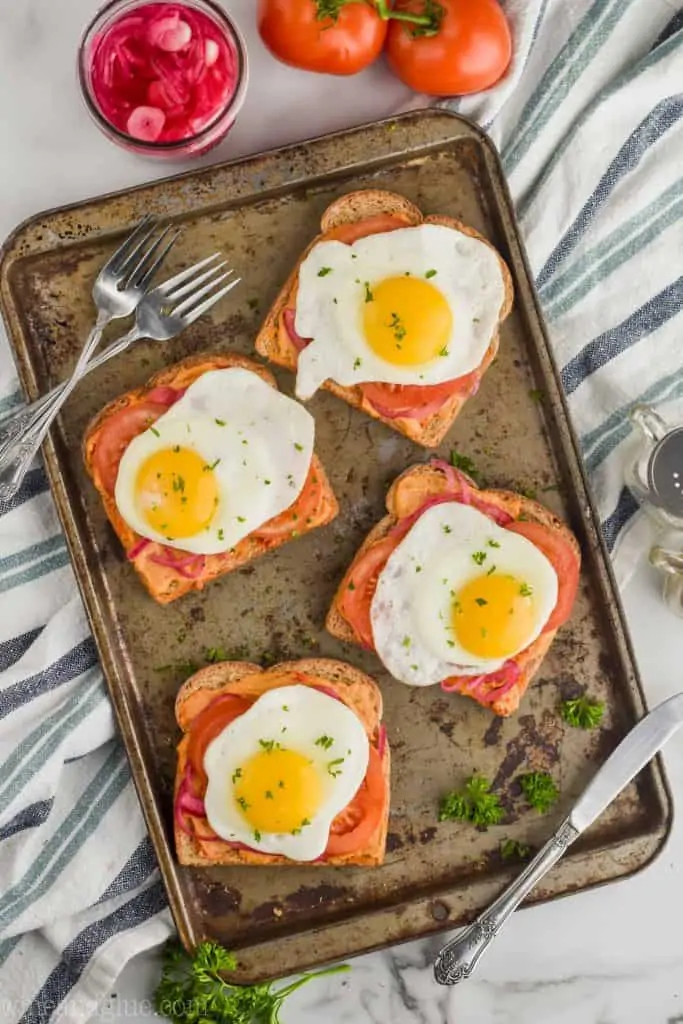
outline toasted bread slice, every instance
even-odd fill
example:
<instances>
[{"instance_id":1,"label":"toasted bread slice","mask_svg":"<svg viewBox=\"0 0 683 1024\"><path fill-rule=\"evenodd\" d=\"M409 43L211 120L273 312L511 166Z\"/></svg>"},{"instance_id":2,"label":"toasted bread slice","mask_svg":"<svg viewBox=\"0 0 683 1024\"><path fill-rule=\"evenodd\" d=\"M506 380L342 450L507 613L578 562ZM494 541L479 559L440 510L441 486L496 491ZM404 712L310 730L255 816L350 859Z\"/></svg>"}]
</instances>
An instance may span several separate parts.
<instances>
[{"instance_id":1,"label":"toasted bread slice","mask_svg":"<svg viewBox=\"0 0 683 1024\"><path fill-rule=\"evenodd\" d=\"M340 610L340 601L352 578L356 566L368 549L387 535L399 520L416 512L429 497L443 493L447 488L446 479L442 471L428 463L407 468L392 484L386 496L387 515L368 534L347 570L337 590L326 619L326 628L330 634L343 641L358 644L358 638ZM479 490L472 479L467 478L468 482L488 504L504 510L517 520L522 516L558 532L566 543L574 552L579 563L581 559L580 547L574 534L564 522L541 504L517 493L499 490ZM516 711L525 692L552 643L557 631L551 630L543 633L525 650L521 674L515 684L500 698L487 706L500 716L506 717Z\"/></svg>"},{"instance_id":2,"label":"toasted bread slice","mask_svg":"<svg viewBox=\"0 0 683 1024\"><path fill-rule=\"evenodd\" d=\"M377 230L382 230L380 220L388 217L403 222L398 226L411 227L426 223L441 224L478 239L496 252L505 284L505 297L499 313L499 324L508 316L513 302L512 279L507 265L488 240L475 230L450 217L442 216L424 216L414 204L398 194L383 190L361 190L344 195L329 205L321 217L321 232L305 250L276 299L255 340L256 351L274 364L296 371L298 352L289 335L283 319L284 310L295 308L300 265L314 246L320 242L334 237L335 230L346 225L377 219ZM355 408L359 409L419 444L429 448L438 446L462 409L471 393L456 393L439 409L421 419L400 417L391 419L384 416L365 398L360 386L342 386L328 379L323 386ZM478 369L482 377L497 355L499 339L496 331Z\"/></svg>"},{"instance_id":3,"label":"toasted bread slice","mask_svg":"<svg viewBox=\"0 0 683 1024\"><path fill-rule=\"evenodd\" d=\"M363 724L371 744L377 747L382 713L382 695L375 682L361 671L341 661L319 658L283 663L267 670L246 662L224 662L208 666L191 676L178 691L175 707L177 721L184 734L179 744L175 790L177 794L185 772L190 729L197 715L218 695L225 694L256 698L270 689L292 683L292 673L301 673L318 681L354 711ZM299 863L282 856L267 854L232 846L219 840L202 841L197 835L190 835L175 822L175 842L178 859L181 864L207 867L217 865L295 865ZM384 785L384 799L379 824L364 846L354 852L330 857L322 861L307 862L306 866L377 866L384 861L390 798L390 748L385 744L382 762ZM189 825L197 822L189 814L186 818Z\"/></svg>"},{"instance_id":4,"label":"toasted bread slice","mask_svg":"<svg viewBox=\"0 0 683 1024\"><path fill-rule=\"evenodd\" d=\"M253 534L246 537L230 551L216 555L206 556L202 570L197 576L182 575L170 566L160 564L153 559L159 545L151 544L136 552L141 539L120 515L111 489L106 487L97 466L97 454L104 428L113 416L144 401L151 392L159 388L184 389L209 370L240 366L256 373L272 387L276 387L275 378L267 368L246 357L236 354L193 356L163 370L151 378L144 387L129 392L109 403L90 423L84 436L83 451L86 468L102 500L108 519L150 595L160 604L166 604L191 591L202 589L206 583L238 568L291 539L291 532L284 531L276 536L263 537ZM302 535L333 520L338 513L338 503L322 465L314 453L311 463L310 476L321 489L317 510L297 521L297 534Z\"/></svg>"}]
</instances>

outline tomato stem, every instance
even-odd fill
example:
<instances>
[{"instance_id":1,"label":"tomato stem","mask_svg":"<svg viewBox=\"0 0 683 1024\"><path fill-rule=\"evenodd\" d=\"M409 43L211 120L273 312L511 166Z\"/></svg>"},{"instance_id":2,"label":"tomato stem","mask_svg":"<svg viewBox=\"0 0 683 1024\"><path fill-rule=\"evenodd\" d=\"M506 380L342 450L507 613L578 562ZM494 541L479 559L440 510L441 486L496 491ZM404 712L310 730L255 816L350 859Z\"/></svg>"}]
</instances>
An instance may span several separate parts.
<instances>
[{"instance_id":1,"label":"tomato stem","mask_svg":"<svg viewBox=\"0 0 683 1024\"><path fill-rule=\"evenodd\" d=\"M416 26L423 26L429 29L436 29L438 25L431 14L418 14L405 11L395 10L388 6L388 0L374 0L375 5L378 13L383 20L394 20L406 22Z\"/></svg>"}]
</instances>

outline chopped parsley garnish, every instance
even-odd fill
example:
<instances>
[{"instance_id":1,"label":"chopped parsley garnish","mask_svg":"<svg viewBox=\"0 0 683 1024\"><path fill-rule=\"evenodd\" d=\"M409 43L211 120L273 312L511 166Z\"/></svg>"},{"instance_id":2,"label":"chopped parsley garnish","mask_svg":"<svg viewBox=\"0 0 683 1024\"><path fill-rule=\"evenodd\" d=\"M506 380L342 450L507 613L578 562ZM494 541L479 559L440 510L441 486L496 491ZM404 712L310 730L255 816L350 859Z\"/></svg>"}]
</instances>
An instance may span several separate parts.
<instances>
[{"instance_id":1,"label":"chopped parsley garnish","mask_svg":"<svg viewBox=\"0 0 683 1024\"><path fill-rule=\"evenodd\" d=\"M248 441L247 439L243 439L241 443L246 446L247 444L248 446Z\"/></svg>"},{"instance_id":2,"label":"chopped parsley garnish","mask_svg":"<svg viewBox=\"0 0 683 1024\"><path fill-rule=\"evenodd\" d=\"M242 772L241 768L236 768L232 775L232 781L233 785L235 784L238 779L242 777Z\"/></svg>"},{"instance_id":3,"label":"chopped parsley garnish","mask_svg":"<svg viewBox=\"0 0 683 1024\"><path fill-rule=\"evenodd\" d=\"M395 312L391 314L391 318L387 325L391 331L392 329L397 342L401 342L406 336L406 329L399 315Z\"/></svg>"},{"instance_id":4,"label":"chopped parsley garnish","mask_svg":"<svg viewBox=\"0 0 683 1024\"><path fill-rule=\"evenodd\" d=\"M467 821L476 826L485 828L490 825L497 824L503 816L504 812L497 795L490 792L490 782L481 776L475 775L467 780L463 789L459 791L453 791L445 795L440 802L438 816L438 821Z\"/></svg>"},{"instance_id":5,"label":"chopped parsley garnish","mask_svg":"<svg viewBox=\"0 0 683 1024\"><path fill-rule=\"evenodd\" d=\"M475 564L482 566L487 556L485 551L478 551L473 553L472 554L472 558Z\"/></svg>"},{"instance_id":6,"label":"chopped parsley garnish","mask_svg":"<svg viewBox=\"0 0 683 1024\"><path fill-rule=\"evenodd\" d=\"M311 822L308 818L303 818L301 824L302 829L303 827L310 826Z\"/></svg>"},{"instance_id":7,"label":"chopped parsley garnish","mask_svg":"<svg viewBox=\"0 0 683 1024\"><path fill-rule=\"evenodd\" d=\"M402 642L402 646L407 649L410 648L412 642L410 637L406 635L403 639Z\"/></svg>"},{"instance_id":8,"label":"chopped parsley garnish","mask_svg":"<svg viewBox=\"0 0 683 1024\"><path fill-rule=\"evenodd\" d=\"M338 775L342 774L341 770L337 766L343 764L346 759L342 757L334 760L328 763L327 768L328 774L334 778L338 777Z\"/></svg>"},{"instance_id":9,"label":"chopped parsley garnish","mask_svg":"<svg viewBox=\"0 0 683 1024\"><path fill-rule=\"evenodd\" d=\"M315 745L319 746L326 750L328 750L333 744L335 740L331 737L326 735L322 735L315 740Z\"/></svg>"},{"instance_id":10,"label":"chopped parsley garnish","mask_svg":"<svg viewBox=\"0 0 683 1024\"><path fill-rule=\"evenodd\" d=\"M203 468L205 472L206 471L213 471L222 460L218 458L211 464L205 464Z\"/></svg>"},{"instance_id":11,"label":"chopped parsley garnish","mask_svg":"<svg viewBox=\"0 0 683 1024\"><path fill-rule=\"evenodd\" d=\"M304 446L297 442L294 442L294 446L296 450L300 452L304 450Z\"/></svg>"},{"instance_id":12,"label":"chopped parsley garnish","mask_svg":"<svg viewBox=\"0 0 683 1024\"><path fill-rule=\"evenodd\" d=\"M288 712L289 710L289 706L285 705L283 705L282 708L283 711Z\"/></svg>"},{"instance_id":13,"label":"chopped parsley garnish","mask_svg":"<svg viewBox=\"0 0 683 1024\"><path fill-rule=\"evenodd\" d=\"M361 367L362 363L362 359L360 357L355 357L357 358L354 360L353 369L357 370Z\"/></svg>"},{"instance_id":14,"label":"chopped parsley garnish","mask_svg":"<svg viewBox=\"0 0 683 1024\"><path fill-rule=\"evenodd\" d=\"M272 791L268 790L266 790L264 796L265 794L265 799L273 800L274 798Z\"/></svg>"},{"instance_id":15,"label":"chopped parsley garnish","mask_svg":"<svg viewBox=\"0 0 683 1024\"><path fill-rule=\"evenodd\" d=\"M527 859L531 852L531 848L526 844L514 839L507 839L500 842L500 852L503 860L508 860L521 861Z\"/></svg>"},{"instance_id":16,"label":"chopped parsley garnish","mask_svg":"<svg viewBox=\"0 0 683 1024\"><path fill-rule=\"evenodd\" d=\"M350 591L355 591L356 588L354 582L351 580L348 585L347 589Z\"/></svg>"},{"instance_id":17,"label":"chopped parsley garnish","mask_svg":"<svg viewBox=\"0 0 683 1024\"><path fill-rule=\"evenodd\" d=\"M604 715L605 707L604 702L594 701L585 695L573 700L567 700L561 703L561 715L566 723L575 728L592 729L599 725Z\"/></svg>"},{"instance_id":18,"label":"chopped parsley garnish","mask_svg":"<svg viewBox=\"0 0 683 1024\"><path fill-rule=\"evenodd\" d=\"M221 528L217 530L217 536L219 541L223 541L224 539L224 530L225 529Z\"/></svg>"},{"instance_id":19,"label":"chopped parsley garnish","mask_svg":"<svg viewBox=\"0 0 683 1024\"><path fill-rule=\"evenodd\" d=\"M426 279L430 279L437 275L437 273L436 269L430 269L424 275Z\"/></svg>"},{"instance_id":20,"label":"chopped parsley garnish","mask_svg":"<svg viewBox=\"0 0 683 1024\"><path fill-rule=\"evenodd\" d=\"M274 740L267 740L259 739L259 743L262 749L268 753L272 753L274 750L278 750L282 749L279 743Z\"/></svg>"},{"instance_id":21,"label":"chopped parsley garnish","mask_svg":"<svg viewBox=\"0 0 683 1024\"><path fill-rule=\"evenodd\" d=\"M180 445L175 445L172 450L174 454L175 453L179 453L180 451Z\"/></svg>"},{"instance_id":22,"label":"chopped parsley garnish","mask_svg":"<svg viewBox=\"0 0 683 1024\"><path fill-rule=\"evenodd\" d=\"M417 671L418 669L418 665L416 664L414 664L410 666L410 667L412 671Z\"/></svg>"},{"instance_id":23,"label":"chopped parsley garnish","mask_svg":"<svg viewBox=\"0 0 683 1024\"><path fill-rule=\"evenodd\" d=\"M529 804L541 813L545 813L557 800L560 792L550 774L543 772L531 772L520 775L518 779L525 797Z\"/></svg>"},{"instance_id":24,"label":"chopped parsley garnish","mask_svg":"<svg viewBox=\"0 0 683 1024\"><path fill-rule=\"evenodd\" d=\"M172 483L172 488L174 492L184 492L185 486L185 482L183 477L174 475Z\"/></svg>"},{"instance_id":25,"label":"chopped parsley garnish","mask_svg":"<svg viewBox=\"0 0 683 1024\"><path fill-rule=\"evenodd\" d=\"M446 534L450 534L452 532L452 528L448 525L447 524L443 524L442 528L444 533Z\"/></svg>"},{"instance_id":26,"label":"chopped parsley garnish","mask_svg":"<svg viewBox=\"0 0 683 1024\"><path fill-rule=\"evenodd\" d=\"M473 317L472 320L473 323L478 323L480 322L480 318L476 317Z\"/></svg>"},{"instance_id":27,"label":"chopped parsley garnish","mask_svg":"<svg viewBox=\"0 0 683 1024\"><path fill-rule=\"evenodd\" d=\"M496 549L500 548L500 543L494 540L488 540L487 543L488 546Z\"/></svg>"},{"instance_id":28,"label":"chopped parsley garnish","mask_svg":"<svg viewBox=\"0 0 683 1024\"><path fill-rule=\"evenodd\" d=\"M254 830L254 838L256 842L260 842L262 837L261 838L261 834L259 830Z\"/></svg>"},{"instance_id":29,"label":"chopped parsley garnish","mask_svg":"<svg viewBox=\"0 0 683 1024\"><path fill-rule=\"evenodd\" d=\"M364 282L365 292L365 302L368 303L372 301L374 297L368 282Z\"/></svg>"},{"instance_id":30,"label":"chopped parsley garnish","mask_svg":"<svg viewBox=\"0 0 683 1024\"><path fill-rule=\"evenodd\" d=\"M216 418L215 423L219 426L223 427L226 426L226 421Z\"/></svg>"},{"instance_id":31,"label":"chopped parsley garnish","mask_svg":"<svg viewBox=\"0 0 683 1024\"><path fill-rule=\"evenodd\" d=\"M237 800L237 802L242 809L242 810L246 812L250 806L244 797L240 796Z\"/></svg>"},{"instance_id":32,"label":"chopped parsley garnish","mask_svg":"<svg viewBox=\"0 0 683 1024\"><path fill-rule=\"evenodd\" d=\"M521 584L519 591L520 596L527 597L532 596L533 592L533 588L525 582Z\"/></svg>"},{"instance_id":33,"label":"chopped parsley garnish","mask_svg":"<svg viewBox=\"0 0 683 1024\"><path fill-rule=\"evenodd\" d=\"M285 784L284 780L279 780L278 784L278 788L283 789L285 788Z\"/></svg>"},{"instance_id":34,"label":"chopped parsley garnish","mask_svg":"<svg viewBox=\"0 0 683 1024\"><path fill-rule=\"evenodd\" d=\"M468 456L461 454L456 450L452 450L450 456L451 465L465 473L478 483L480 482L479 478L479 474L473 462Z\"/></svg>"},{"instance_id":35,"label":"chopped parsley garnish","mask_svg":"<svg viewBox=\"0 0 683 1024\"><path fill-rule=\"evenodd\" d=\"M264 479L264 484L267 485L271 485L271 480L267 479Z\"/></svg>"},{"instance_id":36,"label":"chopped parsley garnish","mask_svg":"<svg viewBox=\"0 0 683 1024\"><path fill-rule=\"evenodd\" d=\"M478 606L482 607L487 605L488 601L480 597L479 597L475 599L475 602Z\"/></svg>"},{"instance_id":37,"label":"chopped parsley garnish","mask_svg":"<svg viewBox=\"0 0 683 1024\"><path fill-rule=\"evenodd\" d=\"M325 266L321 268L318 272L318 277L324 277L333 272L333 268Z\"/></svg>"},{"instance_id":38,"label":"chopped parsley garnish","mask_svg":"<svg viewBox=\"0 0 683 1024\"><path fill-rule=\"evenodd\" d=\"M455 646L455 642L449 639L448 641L447 639L447 645L451 648L453 648Z\"/></svg>"},{"instance_id":39,"label":"chopped parsley garnish","mask_svg":"<svg viewBox=\"0 0 683 1024\"><path fill-rule=\"evenodd\" d=\"M255 310L259 307L259 299L255 297L251 297L253 298L249 298L247 303L250 309Z\"/></svg>"},{"instance_id":40,"label":"chopped parsley garnish","mask_svg":"<svg viewBox=\"0 0 683 1024\"><path fill-rule=\"evenodd\" d=\"M236 518L239 523L243 523L246 522L246 518L242 516L237 516Z\"/></svg>"},{"instance_id":41,"label":"chopped parsley garnish","mask_svg":"<svg viewBox=\"0 0 683 1024\"><path fill-rule=\"evenodd\" d=\"M150 425L150 430L157 438L161 436L159 432L155 427L151 426Z\"/></svg>"},{"instance_id":42,"label":"chopped parsley garnish","mask_svg":"<svg viewBox=\"0 0 683 1024\"><path fill-rule=\"evenodd\" d=\"M449 350L446 344L438 351L438 355L441 357L445 357L449 355Z\"/></svg>"},{"instance_id":43,"label":"chopped parsley garnish","mask_svg":"<svg viewBox=\"0 0 683 1024\"><path fill-rule=\"evenodd\" d=\"M489 569L486 574L487 577L492 575L496 570L496 565L492 565Z\"/></svg>"}]
</instances>

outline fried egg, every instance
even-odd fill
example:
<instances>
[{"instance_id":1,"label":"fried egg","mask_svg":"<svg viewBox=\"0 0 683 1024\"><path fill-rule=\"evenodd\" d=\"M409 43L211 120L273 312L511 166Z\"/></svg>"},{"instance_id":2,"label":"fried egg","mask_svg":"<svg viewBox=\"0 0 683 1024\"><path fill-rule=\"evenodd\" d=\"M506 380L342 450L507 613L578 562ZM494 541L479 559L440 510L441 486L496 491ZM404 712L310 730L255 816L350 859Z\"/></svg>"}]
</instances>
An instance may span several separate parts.
<instances>
[{"instance_id":1,"label":"fried egg","mask_svg":"<svg viewBox=\"0 0 683 1024\"><path fill-rule=\"evenodd\" d=\"M298 356L296 394L299 399L309 399L327 378L345 386L374 381L406 385L429 385L451 380L473 371L480 363L496 331L506 291L498 255L489 245L458 230L438 224L423 225L367 236L350 245L335 241L323 241L314 246L300 267L294 328L301 337L314 339Z\"/></svg>"},{"instance_id":2,"label":"fried egg","mask_svg":"<svg viewBox=\"0 0 683 1024\"><path fill-rule=\"evenodd\" d=\"M122 518L141 536L191 553L212 554L229 550L242 539L290 506L297 499L307 478L313 452L314 421L311 415L294 400L278 392L252 371L239 367L209 371L197 379L171 408L131 442L121 458L115 489L115 501Z\"/></svg>"},{"instance_id":3,"label":"fried egg","mask_svg":"<svg viewBox=\"0 0 683 1024\"><path fill-rule=\"evenodd\" d=\"M499 526L477 509L454 502L437 504L424 512L392 553L379 577L371 605L371 621L375 648L381 660L395 678L410 685L423 686L434 684L454 675L481 675L493 672L539 637L556 604L558 595L558 577L551 563L531 541Z\"/></svg>"},{"instance_id":4,"label":"fried egg","mask_svg":"<svg viewBox=\"0 0 683 1024\"><path fill-rule=\"evenodd\" d=\"M228 725L207 747L203 763L209 782L205 797L206 818L214 831L226 841L238 842L265 853L279 854L297 861L311 861L321 856L327 846L332 820L352 801L366 774L369 758L369 742L363 724L352 710L339 701L308 686L294 685L273 689L263 694L246 712Z\"/></svg>"}]
</instances>

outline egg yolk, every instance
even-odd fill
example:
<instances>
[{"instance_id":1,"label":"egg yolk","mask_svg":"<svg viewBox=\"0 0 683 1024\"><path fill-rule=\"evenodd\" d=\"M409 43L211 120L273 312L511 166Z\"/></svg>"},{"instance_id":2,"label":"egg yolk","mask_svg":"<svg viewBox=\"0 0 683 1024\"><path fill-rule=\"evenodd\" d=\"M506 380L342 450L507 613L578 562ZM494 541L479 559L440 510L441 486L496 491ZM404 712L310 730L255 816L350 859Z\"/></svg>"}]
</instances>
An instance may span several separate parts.
<instances>
[{"instance_id":1,"label":"egg yolk","mask_svg":"<svg viewBox=\"0 0 683 1024\"><path fill-rule=\"evenodd\" d=\"M515 653L527 645L537 626L537 612L532 588L523 580L510 575L493 573L472 579L456 594L452 608L451 627L456 638L463 648L474 655L489 659L501 659Z\"/></svg>"},{"instance_id":2,"label":"egg yolk","mask_svg":"<svg viewBox=\"0 0 683 1024\"><path fill-rule=\"evenodd\" d=\"M213 470L198 453L191 449L177 447L157 450L146 459L139 468L135 483L135 493L138 506L146 522L152 529L170 539L179 539L194 536L208 527L215 513L219 502L218 484Z\"/></svg>"},{"instance_id":3,"label":"egg yolk","mask_svg":"<svg viewBox=\"0 0 683 1024\"><path fill-rule=\"evenodd\" d=\"M233 795L245 819L255 831L273 833L296 833L310 823L320 807L323 796L323 788L318 770L309 758L298 752L286 749L274 749L269 751L260 751L243 764L233 776Z\"/></svg>"},{"instance_id":4,"label":"egg yolk","mask_svg":"<svg viewBox=\"0 0 683 1024\"><path fill-rule=\"evenodd\" d=\"M424 364L448 355L448 345L452 335L453 317L449 304L443 294L427 280L411 276L396 276L365 286L365 301L363 307L363 327L366 339L375 354L385 361L398 366L412 366Z\"/></svg>"}]
</instances>

